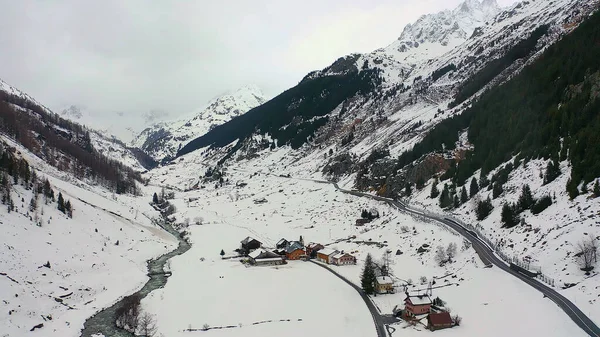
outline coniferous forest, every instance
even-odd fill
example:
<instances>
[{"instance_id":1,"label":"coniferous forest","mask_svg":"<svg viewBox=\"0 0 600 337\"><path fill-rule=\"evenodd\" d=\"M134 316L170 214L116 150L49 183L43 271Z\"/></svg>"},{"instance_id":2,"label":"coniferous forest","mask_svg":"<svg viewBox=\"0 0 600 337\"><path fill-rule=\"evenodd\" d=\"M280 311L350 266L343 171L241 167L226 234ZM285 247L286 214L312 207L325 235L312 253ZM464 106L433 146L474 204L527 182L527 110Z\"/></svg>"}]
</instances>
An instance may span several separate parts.
<instances>
[{"instance_id":1,"label":"coniferous forest","mask_svg":"<svg viewBox=\"0 0 600 337\"><path fill-rule=\"evenodd\" d=\"M538 59L509 81L486 92L461 114L440 123L418 144L411 150L401 155L397 165L402 167L428 153L442 150L443 144L449 149L453 148L460 132L468 129L468 139L474 146L474 150L468 152L466 158L450 171L450 175L460 186L480 167L485 174L515 156L524 159L540 158L551 159L556 162L568 159L573 167L567 188L572 198L578 194L577 187L581 182L589 182L600 175L600 72L600 14L598 13L582 23L579 27L546 50Z\"/></svg>"}]
</instances>

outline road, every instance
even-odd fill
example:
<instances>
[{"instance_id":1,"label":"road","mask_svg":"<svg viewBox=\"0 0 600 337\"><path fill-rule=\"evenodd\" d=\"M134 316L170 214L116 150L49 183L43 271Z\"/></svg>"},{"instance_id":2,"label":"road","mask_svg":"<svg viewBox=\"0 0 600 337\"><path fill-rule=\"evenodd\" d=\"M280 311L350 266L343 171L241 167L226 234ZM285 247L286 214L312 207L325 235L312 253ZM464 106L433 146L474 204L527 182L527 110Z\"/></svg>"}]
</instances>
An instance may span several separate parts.
<instances>
[{"instance_id":1,"label":"road","mask_svg":"<svg viewBox=\"0 0 600 337\"><path fill-rule=\"evenodd\" d=\"M512 275L539 291L549 298L557 305L585 332L590 336L595 337L600 336L600 328L573 303L553 289L535 279L509 268L507 264L495 255L491 248L470 231L451 219L413 210L407 207L406 203L361 192L342 189L336 183L332 183L336 189L344 193L362 197L366 197L387 203L403 212L410 213L425 217L442 223L451 228L471 242L474 249L485 265L495 266ZM321 183L325 181L315 181Z\"/></svg>"},{"instance_id":2,"label":"road","mask_svg":"<svg viewBox=\"0 0 600 337\"><path fill-rule=\"evenodd\" d=\"M390 315L381 315L373 303L368 296L364 293L362 289L350 281L346 278L327 266L311 260L311 262L329 271L339 278L341 279L357 291L364 301L372 315L375 324L378 337L385 337L389 335L386 332L386 326L399 320Z\"/></svg>"}]
</instances>

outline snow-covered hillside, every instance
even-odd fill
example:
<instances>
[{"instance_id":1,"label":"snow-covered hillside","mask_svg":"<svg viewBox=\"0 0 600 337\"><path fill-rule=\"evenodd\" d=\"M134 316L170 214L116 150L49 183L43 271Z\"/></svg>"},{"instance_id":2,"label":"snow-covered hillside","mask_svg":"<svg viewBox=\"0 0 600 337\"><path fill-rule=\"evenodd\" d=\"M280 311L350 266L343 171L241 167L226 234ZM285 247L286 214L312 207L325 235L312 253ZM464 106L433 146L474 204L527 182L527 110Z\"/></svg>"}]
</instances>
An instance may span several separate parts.
<instances>
[{"instance_id":1,"label":"snow-covered hillside","mask_svg":"<svg viewBox=\"0 0 600 337\"><path fill-rule=\"evenodd\" d=\"M424 15L415 22L406 26L398 40L394 42L382 50L385 54L391 55L397 60L404 63L412 63L430 59L437 57L463 43L472 36L474 31L478 28L486 25L489 20L499 13L500 9L495 0L485 0L481 2L477 0L467 0L453 10L448 10L434 14Z\"/></svg>"},{"instance_id":2,"label":"snow-covered hillside","mask_svg":"<svg viewBox=\"0 0 600 337\"><path fill-rule=\"evenodd\" d=\"M146 260L176 248L177 240L152 223L151 218L160 216L149 205L150 196L136 197L121 195L117 196L98 186L92 186L74 178L70 173L57 170L9 139L2 137L3 141L16 149L18 155L27 160L35 169L38 179L48 178L55 194L61 193L73 206L73 217L69 218L57 209L57 203L51 200L45 203L43 195L38 196L36 210L31 210L30 201L33 196L32 190L21 185L14 185L11 194L15 207L14 211L8 212L4 204L0 210L0 226L2 230L2 244L0 248L0 323L2 336L24 336L29 334L43 336L78 336L85 320L99 310L114 303L123 296L139 289L147 280ZM34 332L28 332L39 325Z\"/></svg>"},{"instance_id":3,"label":"snow-covered hillside","mask_svg":"<svg viewBox=\"0 0 600 337\"><path fill-rule=\"evenodd\" d=\"M347 195L335 190L332 185L315 182L310 179L321 178L319 155L299 153L288 148L275 150L263 150L258 157L230 163L225 169L225 183L221 188L209 182L200 183L197 189L182 191L198 182L197 177L215 162L199 151L184 156L176 163L150 171L147 176L153 184L170 183L178 190L174 202L178 210L175 216L179 219L202 217L202 225L190 227L193 248L187 253L173 259L171 266L174 274L165 288L154 292L142 302L144 309L157 315L158 332L167 335L188 335L185 329L230 326L220 332L226 336L236 336L241 334L262 335L288 328L288 335L301 336L307 331L334 335L341 331L347 336L361 336L374 334L373 323L358 295L341 280L308 262L290 261L286 266L270 267L246 267L236 258L222 260L218 253L223 249L226 257L235 256L240 240L248 236L258 239L266 247L273 247L281 237L294 241L301 236L305 242L319 242L336 249L353 253L358 259L357 266L342 266L333 268L359 286L359 274L368 252L379 262L386 251L391 251L391 268L398 287L396 294L372 297L381 314L390 314L395 306L401 306L404 298L402 285L412 280L407 289L412 292L423 291L428 286L419 279L435 280L438 287L432 293L443 299L452 310L463 318L462 326L436 333L451 336L482 336L527 335L533 330L549 336L584 336L583 332L552 302L527 285L496 268L485 268L473 250L456 234L437 224L403 214L383 203ZM435 262L434 253L437 246L445 246L454 242L460 249L455 261L441 267ZM361 210L376 208L382 217L365 226L354 226ZM408 336L419 336L426 333L422 326L397 323L390 326ZM506 324L506 312L513 313L528 324ZM422 254L416 251L425 244L429 246ZM345 305L355 307L352 311L344 310ZM328 318L326 322L321 317L326 314ZM525 299L528 306L520 305Z\"/></svg>"},{"instance_id":4,"label":"snow-covered hillside","mask_svg":"<svg viewBox=\"0 0 600 337\"><path fill-rule=\"evenodd\" d=\"M181 147L193 139L204 134L216 126L224 123L242 114L255 107L260 105L266 101L266 97L258 87L254 86L245 86L235 91L212 100L198 112L196 111L175 121L167 121L155 124L141 132L132 142L132 146L139 148L158 161L173 158Z\"/></svg>"}]
</instances>

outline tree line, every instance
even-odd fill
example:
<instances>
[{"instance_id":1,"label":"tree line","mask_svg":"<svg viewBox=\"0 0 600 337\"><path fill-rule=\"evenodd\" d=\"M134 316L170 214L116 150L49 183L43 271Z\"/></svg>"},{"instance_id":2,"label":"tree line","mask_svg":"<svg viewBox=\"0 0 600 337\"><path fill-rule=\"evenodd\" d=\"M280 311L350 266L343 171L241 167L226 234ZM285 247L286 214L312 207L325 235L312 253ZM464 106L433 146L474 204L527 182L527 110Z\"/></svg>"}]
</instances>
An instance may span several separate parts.
<instances>
[{"instance_id":1,"label":"tree line","mask_svg":"<svg viewBox=\"0 0 600 337\"><path fill-rule=\"evenodd\" d=\"M118 194L127 193L137 194L136 181L142 181L139 173L117 161L109 159L96 151L92 146L89 131L79 124L71 122L26 99L0 91L0 130L19 142L29 150L53 166L64 171L71 171L77 178L90 178L112 189Z\"/></svg>"}]
</instances>

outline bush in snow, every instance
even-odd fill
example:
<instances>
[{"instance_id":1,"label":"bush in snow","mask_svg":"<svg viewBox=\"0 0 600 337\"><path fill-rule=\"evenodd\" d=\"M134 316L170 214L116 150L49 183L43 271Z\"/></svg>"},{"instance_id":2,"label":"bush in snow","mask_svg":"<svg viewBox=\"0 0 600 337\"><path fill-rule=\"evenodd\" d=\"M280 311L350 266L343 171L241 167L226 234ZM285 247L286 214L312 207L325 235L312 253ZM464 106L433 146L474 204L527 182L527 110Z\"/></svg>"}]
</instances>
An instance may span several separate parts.
<instances>
[{"instance_id":1,"label":"bush in snow","mask_svg":"<svg viewBox=\"0 0 600 337\"><path fill-rule=\"evenodd\" d=\"M531 208L531 212L534 214L538 214L542 212L552 204L552 198L548 195L537 200Z\"/></svg>"}]
</instances>

